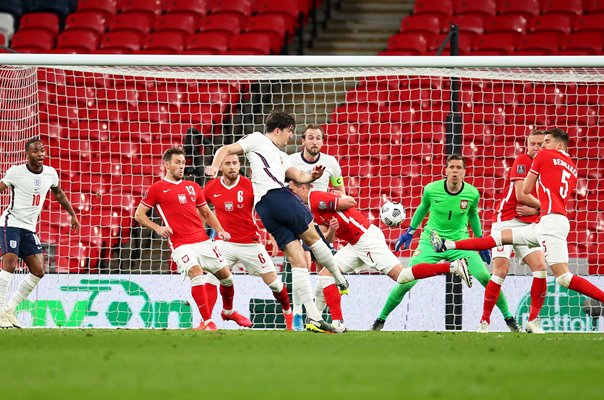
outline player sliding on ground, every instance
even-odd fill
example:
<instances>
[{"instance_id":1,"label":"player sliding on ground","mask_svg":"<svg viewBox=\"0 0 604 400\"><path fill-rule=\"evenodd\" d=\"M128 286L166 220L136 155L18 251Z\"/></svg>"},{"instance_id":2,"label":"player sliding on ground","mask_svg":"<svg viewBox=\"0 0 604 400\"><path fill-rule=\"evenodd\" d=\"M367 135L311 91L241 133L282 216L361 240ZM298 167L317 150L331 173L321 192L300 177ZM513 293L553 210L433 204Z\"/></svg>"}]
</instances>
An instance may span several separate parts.
<instances>
[{"instance_id":1,"label":"player sliding on ground","mask_svg":"<svg viewBox=\"0 0 604 400\"><path fill-rule=\"evenodd\" d=\"M287 329L292 331L292 324L293 316L290 304L287 288L278 276L274 265L263 244L260 243L260 235L253 216L253 203L254 195L251 181L239 173L241 167L238 155L229 155L224 158L220 168L223 176L212 180L204 186L203 193L207 202L214 205L214 211L221 224L231 235L230 241L217 241L221 252L230 268L237 262L241 262L250 274L259 275L272 292L276 300L281 304ZM211 314L217 295L216 286L212 284L209 277L206 287L208 293L209 309Z\"/></svg>"},{"instance_id":2,"label":"player sliding on ground","mask_svg":"<svg viewBox=\"0 0 604 400\"><path fill-rule=\"evenodd\" d=\"M310 174L303 172L292 166L287 154L278 149L285 147L294 134L295 120L293 116L281 111L273 111L266 120L266 134L255 132L246 136L235 143L221 147L216 153L212 165L206 167L205 171L208 176L215 177L225 156L245 154L251 165L255 208L265 227L274 238L292 266L293 291L298 295L306 310L309 319L305 329L310 331L326 333L337 333L336 329L330 324L323 320L314 302L308 268L302 247L298 239L302 239L312 251L319 262L333 274L342 294L348 293L348 283L335 264L333 255L328 246L324 243L315 229L311 213L304 205L288 188L285 183L285 177L301 182L309 183L321 177L325 169L320 165L315 166Z\"/></svg>"},{"instance_id":3,"label":"player sliding on ground","mask_svg":"<svg viewBox=\"0 0 604 400\"><path fill-rule=\"evenodd\" d=\"M434 230L445 232L451 237L460 239L469 237L468 226L469 221L475 236L482 237L482 230L478 212L478 204L480 195L477 189L464 181L466 169L465 160L461 155L453 154L448 157L446 163L446 178L428 184L424 189L422 200L413 217L409 228L398 240L395 246L396 251L403 245L405 249L409 247L415 232L428 212L430 213L427 223L424 228L419 245L409 263L411 267L420 263L434 263L443 260L449 261L461 258L467 259L469 272L480 281L481 285L486 286L491 277L484 263L490 263L490 254L488 250L480 253L465 251L450 251L443 254L437 254L430 245L430 232ZM393 287L379 316L373 324L372 330L381 330L390 314L402 301L407 292L418 282L414 281ZM505 297L501 294L497 303L507 324L511 331L519 331L518 325L510 312Z\"/></svg>"},{"instance_id":4,"label":"player sliding on ground","mask_svg":"<svg viewBox=\"0 0 604 400\"><path fill-rule=\"evenodd\" d=\"M312 212L316 222L322 225L331 226L335 231L336 237L348 243L335 254L336 265L345 273L353 272L358 273L367 265L381 273L387 275L401 286L415 280L427 278L448 273L453 273L458 276L470 287L472 286L465 259L454 260L449 263L419 263L410 268L403 268L398 259L389 249L382 231L376 226L371 224L356 208L356 202L352 197L330 192L326 192L311 190L310 184L290 181L290 187L309 207ZM341 298L334 283L323 287L324 296L334 321L344 331L343 318L340 302ZM326 276L329 272L322 270L319 276Z\"/></svg>"},{"instance_id":5,"label":"player sliding on ground","mask_svg":"<svg viewBox=\"0 0 604 400\"><path fill-rule=\"evenodd\" d=\"M210 240L205 231L203 220L217 232L218 238L227 240L231 237L222 227L215 215L208 206L200 186L195 182L183 180L185 165L185 155L183 149L173 148L167 150L163 155L163 165L166 173L163 179L152 184L138 206L134 218L140 224L155 231L159 236L168 240L172 252L171 256L181 273L187 275L191 282L191 293L203 320L197 329L212 331L217 329L207 306L207 295L205 284L204 270L213 274L220 282L220 291L223 301L223 310L221 314L223 320L231 320L244 327L251 327L251 321L233 309L234 288L232 274L216 243ZM146 212L155 207L159 213L165 225L161 226L149 219Z\"/></svg>"},{"instance_id":6,"label":"player sliding on ground","mask_svg":"<svg viewBox=\"0 0 604 400\"><path fill-rule=\"evenodd\" d=\"M537 184L538 196L541 206L541 220L524 227L502 229L487 237L453 241L446 231L432 231L431 240L434 250L438 252L456 250L485 250L498 246L513 244L525 245L529 247L541 246L545 259L555 276L558 284L600 301L604 303L604 292L585 279L569 272L567 240L570 226L566 213L568 199L575 189L577 178L577 168L567 152L569 136L563 129L554 128L545 132L543 147L536 155L524 183L523 190L524 194L531 194ZM530 333L543 333L539 319L528 320L525 329Z\"/></svg>"},{"instance_id":7,"label":"player sliding on ground","mask_svg":"<svg viewBox=\"0 0 604 400\"><path fill-rule=\"evenodd\" d=\"M545 130L534 130L527 138L527 153L519 155L510 169L507 182L493 216L492 233L508 228L522 227L538 221L540 204L535 190L530 194L525 194L523 190L524 180L528 174L534 157L541 148L544 140ZM509 271L509 260L513 251L519 259L529 266L533 276L533 280L530 293L531 299L529 320L536 319L544 301L546 293L546 284L547 268L541 247L529 247L525 245L505 245L492 248L493 268L493 274L485 290L483 312L477 332L488 333L489 329L491 313L500 293L502 284Z\"/></svg>"},{"instance_id":8,"label":"player sliding on ground","mask_svg":"<svg viewBox=\"0 0 604 400\"><path fill-rule=\"evenodd\" d=\"M2 268L0 272L0 328L23 328L15 315L16 308L37 286L44 275L44 263L43 250L36 232L36 226L47 194L50 189L56 200L71 215L70 226L72 231L76 231L80 225L72 206L60 186L57 171L52 167L43 165L46 156L44 144L38 138L28 140L25 146L27 163L10 167L0 182L0 194L8 188L12 191L11 201L0 217L0 247L2 255ZM19 258L23 259L28 268L29 272L21 282L8 303L6 301L9 286Z\"/></svg>"}]
</instances>

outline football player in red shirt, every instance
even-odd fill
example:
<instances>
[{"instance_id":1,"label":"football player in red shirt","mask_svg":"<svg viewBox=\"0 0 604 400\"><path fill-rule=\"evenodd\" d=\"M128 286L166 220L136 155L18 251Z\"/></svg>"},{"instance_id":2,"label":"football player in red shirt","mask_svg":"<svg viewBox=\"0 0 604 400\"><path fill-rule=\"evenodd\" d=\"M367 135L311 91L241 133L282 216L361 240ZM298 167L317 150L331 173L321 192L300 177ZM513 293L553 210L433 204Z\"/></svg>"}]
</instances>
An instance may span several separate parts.
<instances>
[{"instance_id":1,"label":"football player in red shirt","mask_svg":"<svg viewBox=\"0 0 604 400\"><path fill-rule=\"evenodd\" d=\"M518 244L533 247L541 246L547 264L552 270L558 284L604 303L604 292L585 279L569 272L567 238L570 226L566 213L567 200L575 189L578 174L576 166L567 152L569 137L563 129L555 128L546 131L542 150L539 151L533 160L530 171L525 179L523 190L524 194L531 194L536 186L541 207L541 218L539 222L518 228L504 229L482 238L467 239L455 242L443 239L434 230L431 239L434 249L438 252L450 249L483 250L508 244ZM544 333L538 318L527 321L525 329L530 333Z\"/></svg>"},{"instance_id":2,"label":"football player in red shirt","mask_svg":"<svg viewBox=\"0 0 604 400\"><path fill-rule=\"evenodd\" d=\"M326 192L312 190L310 184L290 181L290 189L299 196L310 209L317 224L331 227L335 232L335 237L348 243L335 254L336 265L345 273L353 272L358 273L367 265L401 284L442 274L453 273L457 275L470 287L472 286L470 274L467 269L467 263L465 259L456 260L450 263L441 263L435 264L421 263L409 268L404 268L388 246L382 231L377 227L369 222L356 208L356 202L351 196L341 195L339 191ZM323 288L326 303L330 310L334 324L344 330L341 306L341 297L335 283ZM319 274L330 274L324 268Z\"/></svg>"},{"instance_id":3,"label":"football player in red shirt","mask_svg":"<svg viewBox=\"0 0 604 400\"><path fill-rule=\"evenodd\" d=\"M523 227L539 220L539 212L540 204L535 190L530 194L524 194L523 189L524 181L529 172L533 159L541 148L544 141L545 130L534 130L527 136L527 152L518 156L511 167L506 185L493 215L492 233L508 228ZM546 293L546 285L547 267L543 253L540 247L529 247L525 245L505 245L492 248L493 270L492 277L485 289L483 312L477 332L485 333L489 331L490 318L492 311L501 291L501 287L509 271L509 260L513 251L519 259L528 265L532 272L533 278L531 290L531 303L529 321L536 319L543 304Z\"/></svg>"},{"instance_id":4,"label":"football player in red shirt","mask_svg":"<svg viewBox=\"0 0 604 400\"><path fill-rule=\"evenodd\" d=\"M218 241L219 247L230 268L239 260L252 275L260 275L282 307L287 329L292 330L292 313L287 288L278 276L274 265L264 246L260 241L260 235L253 215L254 195L251 181L247 177L240 175L240 163L238 155L229 155L224 158L220 167L223 177L215 178L206 184L203 191L206 201L214 205L214 211L222 226L229 232L231 237L228 242ZM208 292L210 313L212 311L216 297L216 286L210 284L206 288Z\"/></svg>"},{"instance_id":5,"label":"football player in red shirt","mask_svg":"<svg viewBox=\"0 0 604 400\"><path fill-rule=\"evenodd\" d=\"M207 305L207 296L203 269L211 273L221 282L220 290L223 300L223 310L221 314L224 320L232 320L241 326L251 327L251 321L233 309L234 286L231 272L216 243L212 242L207 235L202 221L207 221L208 225L215 229L220 239L228 240L231 236L222 227L215 215L208 206L199 185L195 182L183 180L185 165L185 155L183 149L173 148L166 151L163 156L163 163L166 174L163 179L152 184L138 206L135 215L135 220L142 225L155 231L159 236L168 240L172 252L171 256L181 273L186 274L191 280L191 292L203 320L197 329L208 330L217 330L216 324L212 321ZM156 208L164 224L161 226L150 220L146 214L152 208Z\"/></svg>"}]
</instances>

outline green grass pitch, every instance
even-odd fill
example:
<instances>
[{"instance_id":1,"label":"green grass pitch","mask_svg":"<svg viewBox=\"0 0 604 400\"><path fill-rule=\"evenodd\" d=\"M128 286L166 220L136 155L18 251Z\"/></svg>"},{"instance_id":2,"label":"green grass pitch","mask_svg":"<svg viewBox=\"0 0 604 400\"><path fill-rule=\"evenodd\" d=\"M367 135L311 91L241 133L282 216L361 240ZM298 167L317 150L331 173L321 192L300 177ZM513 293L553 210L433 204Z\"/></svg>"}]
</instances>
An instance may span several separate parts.
<instances>
[{"instance_id":1,"label":"green grass pitch","mask_svg":"<svg viewBox=\"0 0 604 400\"><path fill-rule=\"evenodd\" d=\"M464 399L603 399L604 393L601 383L604 378L604 334L552 334L540 335L497 333L482 335L471 333L404 332L351 332L340 335L325 335L302 332L262 331L234 331L202 332L179 330L29 330L0 330L0 358L2 362L0 390L2 399L176 399L185 398L208 399Z\"/></svg>"}]
</instances>

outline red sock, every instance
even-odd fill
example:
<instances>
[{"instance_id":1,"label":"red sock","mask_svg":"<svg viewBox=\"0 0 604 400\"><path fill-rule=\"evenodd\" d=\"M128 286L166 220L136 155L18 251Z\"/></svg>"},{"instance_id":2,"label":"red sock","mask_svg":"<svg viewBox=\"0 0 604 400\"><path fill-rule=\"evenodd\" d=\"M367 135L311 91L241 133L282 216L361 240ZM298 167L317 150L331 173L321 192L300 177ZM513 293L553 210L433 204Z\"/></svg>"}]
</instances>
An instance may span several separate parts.
<instances>
[{"instance_id":1,"label":"red sock","mask_svg":"<svg viewBox=\"0 0 604 400\"><path fill-rule=\"evenodd\" d=\"M225 286L221 284L220 287L220 292L223 302L223 309L226 310L232 310L233 308L234 289L234 285L229 286Z\"/></svg>"},{"instance_id":2,"label":"red sock","mask_svg":"<svg viewBox=\"0 0 604 400\"><path fill-rule=\"evenodd\" d=\"M205 285L197 285L191 287L192 296L197 306L203 320L205 321L211 319L211 315L208 309L207 304L207 295Z\"/></svg>"},{"instance_id":3,"label":"red sock","mask_svg":"<svg viewBox=\"0 0 604 400\"><path fill-rule=\"evenodd\" d=\"M450 265L447 263L429 264L431 263L422 263L414 265L412 268L411 266L413 277L416 279L422 279L439 275L445 274L450 272Z\"/></svg>"},{"instance_id":4,"label":"red sock","mask_svg":"<svg viewBox=\"0 0 604 400\"><path fill-rule=\"evenodd\" d=\"M476 251L492 249L492 248L497 246L494 240L491 236L487 236L482 238L473 238L461 240L455 242L455 249L458 250L476 250Z\"/></svg>"},{"instance_id":5,"label":"red sock","mask_svg":"<svg viewBox=\"0 0 604 400\"><path fill-rule=\"evenodd\" d=\"M217 300L217 295L218 289L216 285L209 283L206 284L207 301L208 309L211 316Z\"/></svg>"},{"instance_id":6,"label":"red sock","mask_svg":"<svg viewBox=\"0 0 604 400\"><path fill-rule=\"evenodd\" d=\"M329 308L332 318L332 320L343 320L341 305L341 296L338 289L335 284L332 284L323 288L323 291L326 303Z\"/></svg>"},{"instance_id":7,"label":"red sock","mask_svg":"<svg viewBox=\"0 0 604 400\"><path fill-rule=\"evenodd\" d=\"M531 299L530 308L529 321L531 321L538 317L543 305L546 296L546 292L547 286L545 278L539 278L533 277L533 280L530 293Z\"/></svg>"},{"instance_id":8,"label":"red sock","mask_svg":"<svg viewBox=\"0 0 604 400\"><path fill-rule=\"evenodd\" d=\"M501 291L501 287L502 286L491 280L490 279L485 289L484 301L483 308L483 312L481 320L490 323L490 318L493 309L499 297Z\"/></svg>"},{"instance_id":9,"label":"red sock","mask_svg":"<svg viewBox=\"0 0 604 400\"><path fill-rule=\"evenodd\" d=\"M284 285L282 290L279 292L273 292L273 295L276 300L281 304L283 311L287 311L290 310L290 302L287 287Z\"/></svg>"},{"instance_id":10,"label":"red sock","mask_svg":"<svg viewBox=\"0 0 604 400\"><path fill-rule=\"evenodd\" d=\"M568 288L604 303L604 292L591 283L585 279L579 276L573 275L570 284Z\"/></svg>"}]
</instances>

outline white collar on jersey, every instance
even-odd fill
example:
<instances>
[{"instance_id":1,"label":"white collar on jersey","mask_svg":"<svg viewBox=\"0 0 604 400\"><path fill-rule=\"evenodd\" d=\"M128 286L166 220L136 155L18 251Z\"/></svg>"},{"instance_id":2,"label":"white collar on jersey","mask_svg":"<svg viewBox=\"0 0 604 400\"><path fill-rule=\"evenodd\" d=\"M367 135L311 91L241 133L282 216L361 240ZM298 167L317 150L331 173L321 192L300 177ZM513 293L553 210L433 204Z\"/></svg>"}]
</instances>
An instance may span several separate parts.
<instances>
[{"instance_id":1,"label":"white collar on jersey","mask_svg":"<svg viewBox=\"0 0 604 400\"><path fill-rule=\"evenodd\" d=\"M220 182L224 188L225 187L228 191L229 190L233 188L238 185L239 181L240 181L241 175L238 175L238 176L235 182L232 186L227 186L224 182L224 176L220 178Z\"/></svg>"},{"instance_id":2,"label":"white collar on jersey","mask_svg":"<svg viewBox=\"0 0 604 400\"><path fill-rule=\"evenodd\" d=\"M322 153L319 153L316 160L307 160L304 156L304 151L303 149L300 153L301 158L304 163L309 164L315 164L320 160L321 154Z\"/></svg>"},{"instance_id":3,"label":"white collar on jersey","mask_svg":"<svg viewBox=\"0 0 604 400\"><path fill-rule=\"evenodd\" d=\"M169 179L166 177L165 177L162 179L170 183L175 184L179 184L183 181L182 179L177 181L172 181L174 180Z\"/></svg>"}]
</instances>

